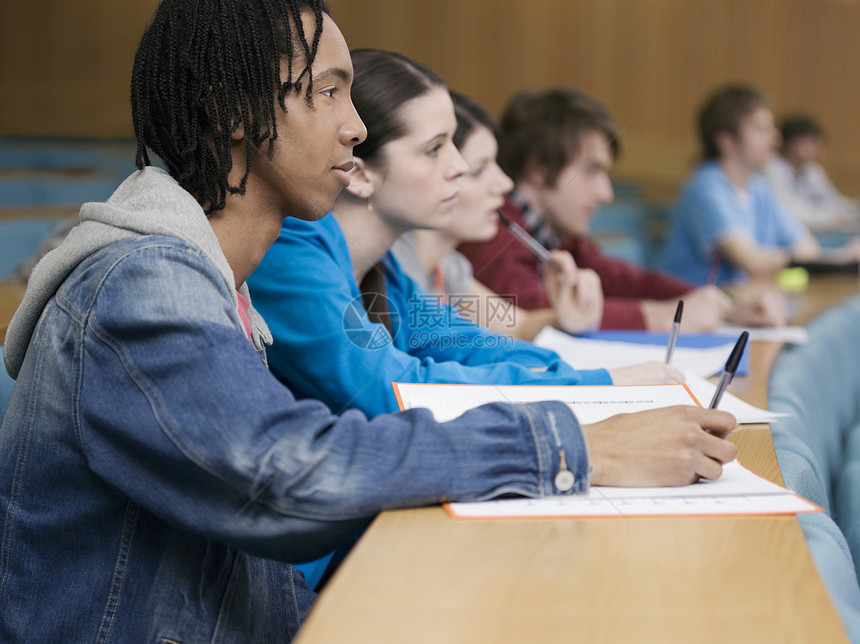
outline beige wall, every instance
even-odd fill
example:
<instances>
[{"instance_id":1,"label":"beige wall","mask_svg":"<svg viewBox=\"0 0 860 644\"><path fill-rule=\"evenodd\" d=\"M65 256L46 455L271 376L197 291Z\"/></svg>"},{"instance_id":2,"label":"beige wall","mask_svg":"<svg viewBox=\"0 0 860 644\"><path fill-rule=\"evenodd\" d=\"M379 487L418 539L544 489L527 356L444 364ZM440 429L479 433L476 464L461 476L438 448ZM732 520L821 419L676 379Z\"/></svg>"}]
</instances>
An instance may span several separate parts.
<instances>
[{"instance_id":1,"label":"beige wall","mask_svg":"<svg viewBox=\"0 0 860 644\"><path fill-rule=\"evenodd\" d=\"M129 102L129 86L134 53L139 37L157 5L157 0L5 0L0 3L0 135L79 137L129 137L133 136Z\"/></svg>"},{"instance_id":2,"label":"beige wall","mask_svg":"<svg viewBox=\"0 0 860 644\"><path fill-rule=\"evenodd\" d=\"M335 17L351 47L375 47L401 51L430 65L456 89L476 97L496 114L513 91L556 84L574 84L609 104L623 130L624 152L617 175L642 180L656 193L669 195L688 169L696 149L691 116L704 95L717 84L738 79L763 86L773 97L777 113L801 107L819 116L831 134L825 164L843 189L860 194L859 122L860 86L854 69L860 55L860 3L851 0L509 0L331 0ZM0 4L0 134L67 136L131 136L127 86L134 46L157 0L31 0Z\"/></svg>"}]
</instances>

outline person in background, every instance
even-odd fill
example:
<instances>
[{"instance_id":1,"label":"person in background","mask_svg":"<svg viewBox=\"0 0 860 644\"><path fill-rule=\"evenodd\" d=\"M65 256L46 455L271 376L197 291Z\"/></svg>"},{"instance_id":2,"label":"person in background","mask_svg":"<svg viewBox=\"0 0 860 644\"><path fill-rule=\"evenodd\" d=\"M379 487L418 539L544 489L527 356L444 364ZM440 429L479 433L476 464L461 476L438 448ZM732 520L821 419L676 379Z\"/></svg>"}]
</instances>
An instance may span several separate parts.
<instances>
[{"instance_id":1,"label":"person in background","mask_svg":"<svg viewBox=\"0 0 860 644\"><path fill-rule=\"evenodd\" d=\"M736 451L723 437L733 428L733 416L682 406L583 427L565 404L488 405L441 424L425 409L369 419L357 410L335 415L319 401L297 399L265 367L266 325L249 300L245 280L276 237L286 216L314 219L324 215L350 179L353 149L367 133L350 100L352 66L349 51L325 4L316 0L162 0L137 49L131 83L138 168L106 202L83 205L78 226L35 268L6 336L4 366L16 382L0 431L0 636L2 642L290 642L316 596L291 563L317 558L361 530L380 510L515 493L531 496L580 493L592 483L663 485L717 477ZM163 159L169 172L150 167L150 151ZM566 470L563 490L554 482ZM318 360L329 362L324 346Z\"/></svg>"},{"instance_id":2,"label":"person in background","mask_svg":"<svg viewBox=\"0 0 860 644\"><path fill-rule=\"evenodd\" d=\"M860 245L850 244L838 249L823 250L809 231L783 208L762 173L774 156L779 140L769 100L759 88L746 85L730 85L716 89L705 101L698 114L698 126L703 160L683 187L673 214L666 245L665 269L697 284L712 282L722 284L739 283L748 279L770 281L776 273L793 261L804 262L830 261L835 263L855 261L860 255Z\"/></svg>"},{"instance_id":3,"label":"person in background","mask_svg":"<svg viewBox=\"0 0 860 644\"><path fill-rule=\"evenodd\" d=\"M684 327L686 331L709 331L725 320L739 323L772 325L785 323L782 301L771 293L746 294L735 302L714 286L695 287L691 282L608 257L588 237L590 222L602 205L612 202L614 194L608 173L620 151L619 133L606 107L593 98L575 89L553 88L522 92L512 98L502 116L499 132L499 165L513 178L515 187L500 211L529 232L547 247L570 251L578 267L594 270L601 279L604 300L601 329L670 330L679 298L685 301ZM543 264L505 228L501 227L490 241L463 244L459 250L471 261L476 279L494 292L515 298L518 306L529 309L549 306L550 300L542 279Z\"/></svg>"},{"instance_id":4,"label":"person in background","mask_svg":"<svg viewBox=\"0 0 860 644\"><path fill-rule=\"evenodd\" d=\"M846 197L835 188L819 161L825 142L824 132L818 121L810 115L799 113L787 116L780 122L781 143L779 152L766 166L765 175L781 203L787 211L811 230L829 231L857 227L860 222L860 211L857 200Z\"/></svg>"},{"instance_id":5,"label":"person in background","mask_svg":"<svg viewBox=\"0 0 860 644\"><path fill-rule=\"evenodd\" d=\"M504 204L504 197L513 187L513 182L498 166L496 159L498 149L495 124L486 110L473 100L451 91L457 122L453 140L469 168L459 180L459 196L448 224L441 229L418 229L402 234L391 249L404 272L429 293L437 295L454 305L460 314L496 332L530 340L545 326L550 325L574 334L590 331L598 328L603 311L603 299L599 276L589 269L578 269L569 253L557 250L550 251L555 268L545 273L543 282L553 308L528 310L510 305L475 279L469 261L455 249L460 243L487 240L496 235L499 225L498 209Z\"/></svg>"}]
</instances>

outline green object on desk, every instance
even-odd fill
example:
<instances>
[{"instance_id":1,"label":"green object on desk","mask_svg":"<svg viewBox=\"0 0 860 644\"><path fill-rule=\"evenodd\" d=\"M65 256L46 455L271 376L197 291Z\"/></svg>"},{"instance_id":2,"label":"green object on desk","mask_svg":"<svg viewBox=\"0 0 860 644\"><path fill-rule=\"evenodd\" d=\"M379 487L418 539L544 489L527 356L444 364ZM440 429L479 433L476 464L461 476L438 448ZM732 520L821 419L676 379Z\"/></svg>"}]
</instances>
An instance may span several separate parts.
<instances>
[{"instance_id":1,"label":"green object on desk","mask_svg":"<svg viewBox=\"0 0 860 644\"><path fill-rule=\"evenodd\" d=\"M805 291L808 285L809 279L809 274L807 270L801 267L792 267L781 270L777 276L777 282L781 290L785 292L797 293Z\"/></svg>"}]
</instances>

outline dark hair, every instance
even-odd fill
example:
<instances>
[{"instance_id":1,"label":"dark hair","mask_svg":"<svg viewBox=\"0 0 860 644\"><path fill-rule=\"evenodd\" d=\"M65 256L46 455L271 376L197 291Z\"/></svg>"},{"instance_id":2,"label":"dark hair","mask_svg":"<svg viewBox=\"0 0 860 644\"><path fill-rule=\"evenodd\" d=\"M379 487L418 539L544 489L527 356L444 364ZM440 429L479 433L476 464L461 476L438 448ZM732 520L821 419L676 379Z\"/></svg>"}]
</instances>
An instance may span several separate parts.
<instances>
[{"instance_id":1,"label":"dark hair","mask_svg":"<svg viewBox=\"0 0 860 644\"><path fill-rule=\"evenodd\" d=\"M160 157L179 184L197 198L207 213L224 208L227 192L243 194L255 151L268 141L270 149L277 136L276 109L286 110L285 97L289 91L300 93L304 87L306 99L310 105L313 79L311 70L322 30L323 14L330 11L324 0L162 0L136 51L131 86L131 105L137 143L136 164L139 169L150 164L147 148ZM245 171L237 187L229 185L231 133L242 124L247 150ZM304 11L313 12L317 22L313 35L306 34L300 17ZM286 59L288 81L281 82L282 59Z\"/></svg>"},{"instance_id":2,"label":"dark hair","mask_svg":"<svg viewBox=\"0 0 860 644\"><path fill-rule=\"evenodd\" d=\"M371 49L359 49L351 52L354 71L352 99L357 112L367 129L367 138L353 149L353 155L370 164L382 162L382 150L386 144L406 135L406 125L400 117L400 107L410 100L422 96L435 87L445 87L445 82L426 66L401 54ZM393 331L384 298L376 297L387 292L382 263L377 263L367 273L359 286L365 308L371 321L384 325L393 337Z\"/></svg>"},{"instance_id":3,"label":"dark hair","mask_svg":"<svg viewBox=\"0 0 860 644\"><path fill-rule=\"evenodd\" d=\"M783 118L779 127L782 137L783 149L796 139L804 137L809 137L824 138L824 130L818 121L811 115L803 113L798 113L789 115Z\"/></svg>"},{"instance_id":4,"label":"dark hair","mask_svg":"<svg viewBox=\"0 0 860 644\"><path fill-rule=\"evenodd\" d=\"M399 109L404 103L421 96L436 87L445 88L445 82L426 66L398 53L369 49L359 49L351 52L354 71L352 94L353 103L368 132L366 140L354 148L353 155L371 164L378 161L382 147L406 134L406 126L400 117Z\"/></svg>"},{"instance_id":5,"label":"dark hair","mask_svg":"<svg viewBox=\"0 0 860 644\"><path fill-rule=\"evenodd\" d=\"M482 106L472 99L462 94L451 91L450 93L453 103L457 124L453 139L454 145L461 150L469 136L480 126L486 127L498 138L497 126L490 114Z\"/></svg>"},{"instance_id":6,"label":"dark hair","mask_svg":"<svg viewBox=\"0 0 860 644\"><path fill-rule=\"evenodd\" d=\"M752 112L761 107L769 107L769 100L763 92L754 87L741 84L734 84L719 88L708 97L700 109L698 116L698 126L704 159L719 159L720 152L716 142L718 134L727 133L733 136L738 136L741 121Z\"/></svg>"},{"instance_id":7,"label":"dark hair","mask_svg":"<svg viewBox=\"0 0 860 644\"><path fill-rule=\"evenodd\" d=\"M561 170L580 153L583 133L598 132L607 137L614 159L620 155L619 133L607 108L595 99L577 90L565 88L552 88L541 91L527 91L516 94L505 108L499 127L499 164L504 171L515 180L521 179L530 168L537 167L544 171L546 183L553 185Z\"/></svg>"}]
</instances>

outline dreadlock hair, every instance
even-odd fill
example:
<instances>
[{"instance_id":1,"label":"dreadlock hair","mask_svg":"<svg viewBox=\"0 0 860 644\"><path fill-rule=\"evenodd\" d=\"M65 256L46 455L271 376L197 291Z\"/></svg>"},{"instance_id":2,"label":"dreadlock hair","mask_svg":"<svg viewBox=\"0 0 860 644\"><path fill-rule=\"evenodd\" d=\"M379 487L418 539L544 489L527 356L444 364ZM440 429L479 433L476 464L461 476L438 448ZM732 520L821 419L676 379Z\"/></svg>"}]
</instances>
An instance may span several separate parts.
<instances>
[{"instance_id":1,"label":"dreadlock hair","mask_svg":"<svg viewBox=\"0 0 860 644\"><path fill-rule=\"evenodd\" d=\"M312 64L316 56L323 23L323 13L331 13L324 0L162 0L136 51L131 84L131 103L137 146L135 162L139 169L151 164L147 148L163 160L172 177L197 199L207 214L224 208L227 194L244 194L254 155L267 140L269 155L277 135L276 108L286 111L286 93L305 91L305 100L312 106ZM227 183L231 166L231 134L242 125L247 149L244 174L236 187ZM314 13L316 26L312 35L306 34L300 17L305 10ZM287 82L281 81L281 69L285 59Z\"/></svg>"},{"instance_id":2,"label":"dreadlock hair","mask_svg":"<svg viewBox=\"0 0 860 644\"><path fill-rule=\"evenodd\" d=\"M404 103L424 95L434 88L446 88L444 81L429 68L401 54L373 49L359 49L351 52L354 74L352 97L356 110L367 129L367 138L353 149L353 155L372 165L384 162L384 148L386 144L407 134L406 126L400 115L400 109ZM391 317L385 305L386 299L377 297L386 293L385 272L381 263L377 263L368 272L359 286L370 321L384 325L393 336Z\"/></svg>"},{"instance_id":3,"label":"dreadlock hair","mask_svg":"<svg viewBox=\"0 0 860 644\"><path fill-rule=\"evenodd\" d=\"M500 122L498 162L503 171L516 181L522 179L530 169L537 168L542 172L547 185L554 185L562 169L580 154L583 134L594 132L602 133L608 141L613 158L617 159L621 151L619 132L606 106L590 96L580 91L563 87L557 87L539 91L526 91L516 94L510 101L505 109Z\"/></svg>"},{"instance_id":4,"label":"dreadlock hair","mask_svg":"<svg viewBox=\"0 0 860 644\"><path fill-rule=\"evenodd\" d=\"M453 139L454 144L460 151L471 134L479 127L486 127L498 139L498 129L493 119L486 109L474 100L460 93L452 91L450 93L453 103L457 124Z\"/></svg>"},{"instance_id":5,"label":"dreadlock hair","mask_svg":"<svg viewBox=\"0 0 860 644\"><path fill-rule=\"evenodd\" d=\"M759 108L769 106L769 101L766 95L756 87L743 84L731 84L719 88L709 95L698 112L698 127L703 156L707 160L719 159L721 155L717 140L719 134L726 133L734 137L738 137L741 120Z\"/></svg>"}]
</instances>

